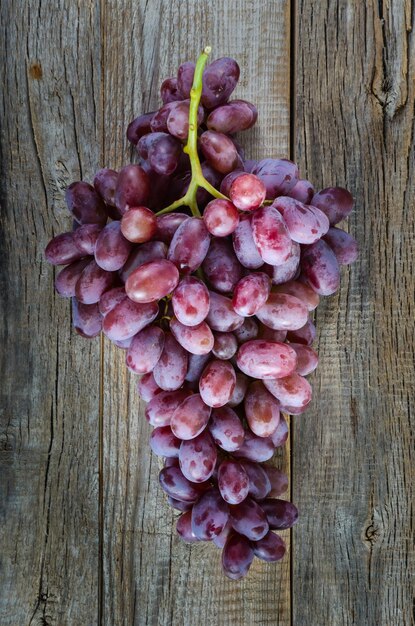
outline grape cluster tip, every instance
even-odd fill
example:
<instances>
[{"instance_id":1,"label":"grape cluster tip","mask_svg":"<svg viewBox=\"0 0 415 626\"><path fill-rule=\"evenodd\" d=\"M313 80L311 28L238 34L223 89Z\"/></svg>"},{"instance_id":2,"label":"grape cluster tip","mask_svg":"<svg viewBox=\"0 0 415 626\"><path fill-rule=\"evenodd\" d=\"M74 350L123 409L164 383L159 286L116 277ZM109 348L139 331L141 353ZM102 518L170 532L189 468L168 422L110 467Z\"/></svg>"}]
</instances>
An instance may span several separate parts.
<instances>
[{"instance_id":1,"label":"grape cluster tip","mask_svg":"<svg viewBox=\"0 0 415 626\"><path fill-rule=\"evenodd\" d=\"M56 275L55 288L60 296L71 298L73 326L86 339L103 334L125 352L126 367L138 377L137 389L146 405L145 416L151 426L150 447L164 462L158 478L171 506L180 513L176 525L178 535L186 542L211 541L222 550L222 567L227 577L237 580L246 575L255 556L267 562L282 560L287 548L277 531L292 527L299 515L295 506L281 497L288 489L288 477L270 463L276 449L284 445L289 434L285 414L300 415L311 402L312 388L306 377L316 369L319 359L312 345L317 332L311 318L321 296L332 295L340 286L340 267L357 259L357 245L352 236L337 226L353 209L353 198L348 190L334 186L316 192L311 182L300 177L296 163L284 158L248 159L235 134L250 129L258 119L256 106L242 99L231 99L241 71L235 59L224 57L205 65L210 49L206 48L197 62L184 62L175 76L165 79L160 88L161 108L141 115L128 124L127 136L137 153L137 160L118 171L103 167L92 182L77 181L67 187L66 202L75 224L74 229L54 237L45 248L46 259L55 266L66 266Z\"/></svg>"}]
</instances>

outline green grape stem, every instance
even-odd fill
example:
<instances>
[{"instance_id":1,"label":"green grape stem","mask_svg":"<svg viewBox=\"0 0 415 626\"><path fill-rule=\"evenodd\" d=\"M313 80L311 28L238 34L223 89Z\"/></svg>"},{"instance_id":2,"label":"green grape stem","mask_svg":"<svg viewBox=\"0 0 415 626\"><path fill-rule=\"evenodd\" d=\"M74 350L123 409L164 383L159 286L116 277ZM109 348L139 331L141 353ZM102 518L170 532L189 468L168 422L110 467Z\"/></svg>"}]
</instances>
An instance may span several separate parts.
<instances>
[{"instance_id":1,"label":"green grape stem","mask_svg":"<svg viewBox=\"0 0 415 626\"><path fill-rule=\"evenodd\" d=\"M211 47L206 47L198 59L196 64L192 88L190 94L189 121L189 127L187 143L183 150L187 154L189 155L191 167L191 180L187 191L185 195L157 213L155 214L158 216L169 213L182 206L188 206L191 210L193 216L197 217L201 217L196 198L199 187L203 188L215 198L228 199L208 182L203 175L198 153L197 149L198 129L198 112L202 91L202 82L203 72L206 62L211 51Z\"/></svg>"}]
</instances>

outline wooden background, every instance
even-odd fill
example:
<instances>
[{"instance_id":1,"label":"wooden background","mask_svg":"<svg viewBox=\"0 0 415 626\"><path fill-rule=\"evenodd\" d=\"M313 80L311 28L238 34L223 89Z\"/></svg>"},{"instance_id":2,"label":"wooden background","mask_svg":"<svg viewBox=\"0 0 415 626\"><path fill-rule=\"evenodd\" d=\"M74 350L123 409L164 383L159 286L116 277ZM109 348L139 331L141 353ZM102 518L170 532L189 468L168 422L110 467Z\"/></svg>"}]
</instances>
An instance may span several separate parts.
<instances>
[{"instance_id":1,"label":"wooden background","mask_svg":"<svg viewBox=\"0 0 415 626\"><path fill-rule=\"evenodd\" d=\"M414 421L410 422L414 395L414 239L415 183L414 124L415 80L414 5L410 0L115 0L6 0L1 3L1 249L0 602L1 626L161 625L414 626ZM102 340L85 341L71 331L69 304L53 294L53 270L42 257L48 239L71 226L62 193L71 180L90 179L101 165L118 168L132 157L123 132L133 116L157 106L160 80L174 73L180 62L195 58L205 44L213 46L213 57L235 56L243 71L237 94L259 104L259 125L243 137L253 158L290 154L316 186L346 185L357 199L348 227L359 240L362 255L352 269L343 269L341 292L323 301L316 314L321 365L312 380L316 396L306 415L293 419L289 445L280 463L290 472L292 498L302 512L286 560L274 566L256 562L247 580L232 583L220 574L219 552L211 545L189 547L178 542L172 527L174 517L157 485L157 462L148 452L148 430L132 376L125 371L122 353Z\"/></svg>"}]
</instances>

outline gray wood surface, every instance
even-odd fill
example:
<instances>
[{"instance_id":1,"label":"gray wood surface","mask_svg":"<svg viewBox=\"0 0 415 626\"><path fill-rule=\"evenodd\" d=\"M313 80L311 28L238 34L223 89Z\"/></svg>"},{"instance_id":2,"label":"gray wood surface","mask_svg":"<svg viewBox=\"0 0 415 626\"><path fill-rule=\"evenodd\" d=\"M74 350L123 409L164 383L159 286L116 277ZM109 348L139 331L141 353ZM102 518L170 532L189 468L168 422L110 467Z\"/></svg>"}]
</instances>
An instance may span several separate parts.
<instances>
[{"instance_id":1,"label":"gray wood surface","mask_svg":"<svg viewBox=\"0 0 415 626\"><path fill-rule=\"evenodd\" d=\"M414 427L411 414L415 389L414 360L414 76L413 7L410 2L303 1L113 0L58 0L54 2L5 0L0 8L1 84L1 238L0 589L0 626L145 625L414 626L414 565ZM320 186L335 184L349 186L356 198L356 209L349 221L349 230L360 239L361 258L351 270L345 269L339 295L322 301L317 316L320 367L312 380L315 396L311 409L293 422L291 442L277 464L291 473L293 498L302 516L292 535L292 550L280 565L255 564L246 580L232 583L220 573L219 551L210 545L185 546L175 537L174 518L157 484L158 461L148 451L149 431L132 377L124 366L124 354L103 340L84 341L71 330L69 304L53 294L54 270L43 261L43 249L51 236L72 227L62 196L67 183L82 177L88 181L101 165L118 168L133 157L124 135L129 119L158 105L158 86L183 60L194 59L205 44L212 44L214 57L226 55L237 57L243 71L237 94L258 104L260 122L242 138L251 157L288 155L291 147L304 175ZM295 30L295 55L289 37Z\"/></svg>"},{"instance_id":2,"label":"gray wood surface","mask_svg":"<svg viewBox=\"0 0 415 626\"><path fill-rule=\"evenodd\" d=\"M95 624L98 610L98 439L100 350L99 341L84 342L72 332L68 302L53 293L53 271L43 258L44 247L52 236L72 227L63 196L66 185L82 176L90 177L99 165L101 140L100 81L99 15L94 7L82 2L78 5L71 0L49 3L34 0L29 2L1 2L0 44L2 49L1 130L1 322L0 531L0 624L4 626L82 624Z\"/></svg>"},{"instance_id":3,"label":"gray wood surface","mask_svg":"<svg viewBox=\"0 0 415 626\"><path fill-rule=\"evenodd\" d=\"M293 496L303 513L293 539L293 623L337 626L414 625L415 556L414 549L414 428L413 415L415 388L414 351L415 306L414 259L415 158L414 131L415 73L414 8L411 2L361 2L324 0L318 3L299 1L297 11L296 115L295 152L303 171L320 187L337 184L349 187L356 199L356 207L348 222L348 228L358 239L361 251L357 264L343 272L343 283L338 295L323 301L316 314L320 365L314 376L315 400L304 418L295 420L293 454Z\"/></svg>"}]
</instances>

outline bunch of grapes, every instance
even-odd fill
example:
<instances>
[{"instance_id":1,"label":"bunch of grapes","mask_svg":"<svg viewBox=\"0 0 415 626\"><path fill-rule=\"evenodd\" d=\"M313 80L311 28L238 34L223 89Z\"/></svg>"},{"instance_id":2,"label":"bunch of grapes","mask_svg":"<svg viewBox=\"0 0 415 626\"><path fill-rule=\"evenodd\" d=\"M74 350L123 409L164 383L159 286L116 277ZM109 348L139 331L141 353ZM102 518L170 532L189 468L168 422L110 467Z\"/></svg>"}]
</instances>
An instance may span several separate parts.
<instances>
[{"instance_id":1,"label":"bunch of grapes","mask_svg":"<svg viewBox=\"0 0 415 626\"><path fill-rule=\"evenodd\" d=\"M267 463L289 436L285 414L301 414L310 402L313 390L305 377L317 367L318 357L312 346L316 330L310 317L321 296L333 294L339 287L340 265L352 263L358 254L355 239L335 225L351 212L354 200L346 189L331 187L316 193L310 182L300 178L296 163L283 159L247 160L234 134L252 127L257 118L257 108L246 100L229 100L239 78L239 66L234 59L220 58L205 68L207 48L196 63L181 64L176 78L165 79L161 87L162 108L138 117L128 127L127 136L138 151L138 161L119 170L101 169L92 182L73 182L66 191L67 206L75 221L74 230L57 236L46 246L46 259L55 265L67 265L54 280L58 294L72 299L74 328L84 337L96 337L100 332L126 352L126 366L139 376L138 391L147 404L145 416L153 428L149 442L154 453L165 459L158 478L171 506L180 511L176 531L185 542L212 541L221 548L223 569L232 580L245 576L255 555L266 561L278 561L286 553L282 538L272 531L290 528L299 516L295 506L280 497L289 486L286 474Z\"/></svg>"}]
</instances>

